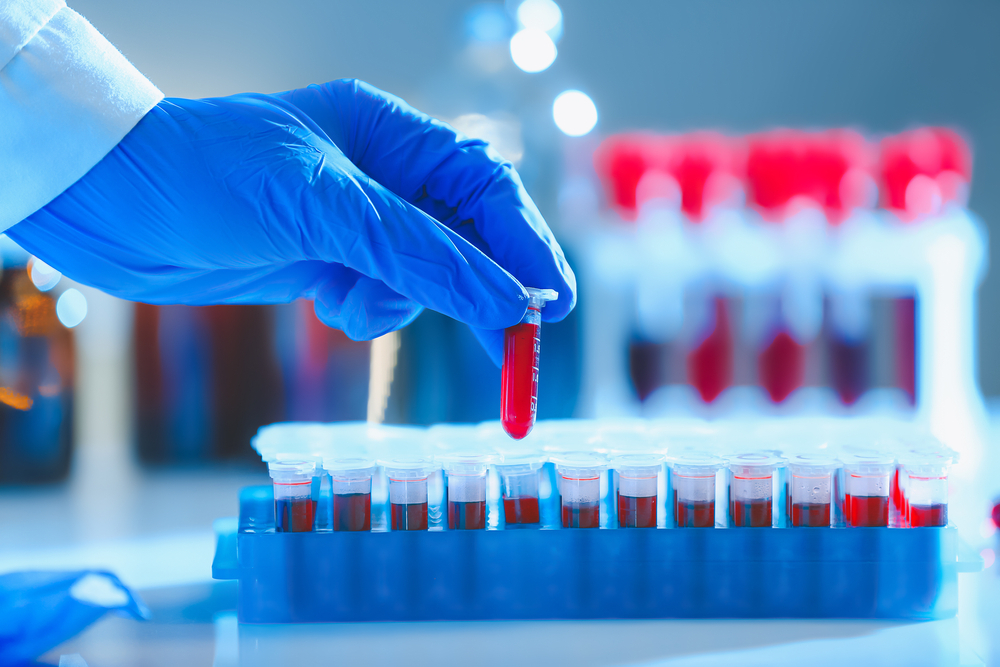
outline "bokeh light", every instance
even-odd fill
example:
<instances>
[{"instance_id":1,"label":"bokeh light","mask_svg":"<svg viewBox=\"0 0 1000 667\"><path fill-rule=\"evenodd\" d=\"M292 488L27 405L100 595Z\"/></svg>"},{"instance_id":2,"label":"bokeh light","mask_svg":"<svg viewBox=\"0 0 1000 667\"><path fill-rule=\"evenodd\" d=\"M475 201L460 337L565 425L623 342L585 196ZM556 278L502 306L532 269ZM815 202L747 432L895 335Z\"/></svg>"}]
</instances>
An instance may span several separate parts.
<instances>
[{"instance_id":1,"label":"bokeh light","mask_svg":"<svg viewBox=\"0 0 1000 667\"><path fill-rule=\"evenodd\" d=\"M558 5L552 0L525 0L517 8L517 19L522 27L546 32L554 41L560 38L562 31L562 13Z\"/></svg>"},{"instance_id":2,"label":"bokeh light","mask_svg":"<svg viewBox=\"0 0 1000 667\"><path fill-rule=\"evenodd\" d=\"M556 97L553 106L553 118L558 128L567 135L576 137L586 135L595 127L598 119L598 113L595 105L589 96L579 90L567 90Z\"/></svg>"},{"instance_id":3,"label":"bokeh light","mask_svg":"<svg viewBox=\"0 0 1000 667\"><path fill-rule=\"evenodd\" d=\"M510 35L511 29L510 21L502 5L490 3L473 6L465 15L465 26L467 37L473 41L484 43L493 43L506 41Z\"/></svg>"},{"instance_id":4,"label":"bokeh light","mask_svg":"<svg viewBox=\"0 0 1000 667\"><path fill-rule=\"evenodd\" d=\"M88 308L85 296L78 290L74 288L69 288L59 298L56 305L56 313L59 320L62 324L68 328L73 328L80 324L86 316Z\"/></svg>"},{"instance_id":5,"label":"bokeh light","mask_svg":"<svg viewBox=\"0 0 1000 667\"><path fill-rule=\"evenodd\" d=\"M984 568L988 569L994 564L995 560L995 553L993 549L989 548L985 548L980 552L980 556L983 558L984 564Z\"/></svg>"},{"instance_id":6,"label":"bokeh light","mask_svg":"<svg viewBox=\"0 0 1000 667\"><path fill-rule=\"evenodd\" d=\"M517 32L511 39L510 44L511 57L516 65L525 72L534 73L547 69L556 60L557 52L555 44L549 35L542 30L527 28Z\"/></svg>"},{"instance_id":7,"label":"bokeh light","mask_svg":"<svg viewBox=\"0 0 1000 667\"><path fill-rule=\"evenodd\" d=\"M27 268L31 281L40 291L45 292L54 288L60 281L62 274L39 259L34 257L29 260Z\"/></svg>"}]
</instances>

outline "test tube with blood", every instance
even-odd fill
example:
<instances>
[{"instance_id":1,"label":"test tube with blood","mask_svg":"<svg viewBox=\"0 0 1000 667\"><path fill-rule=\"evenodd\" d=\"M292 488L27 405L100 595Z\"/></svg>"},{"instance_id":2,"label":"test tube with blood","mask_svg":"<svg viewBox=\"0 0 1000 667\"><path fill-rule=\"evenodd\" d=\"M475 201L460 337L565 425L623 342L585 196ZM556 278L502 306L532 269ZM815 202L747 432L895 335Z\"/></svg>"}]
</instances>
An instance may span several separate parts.
<instances>
[{"instance_id":1,"label":"test tube with blood","mask_svg":"<svg viewBox=\"0 0 1000 667\"><path fill-rule=\"evenodd\" d=\"M762 453L750 453L732 457L729 462L730 478L730 525L737 527L772 527L773 486L774 470L783 461L777 457Z\"/></svg>"},{"instance_id":2,"label":"test tube with blood","mask_svg":"<svg viewBox=\"0 0 1000 667\"><path fill-rule=\"evenodd\" d=\"M557 481L559 485L562 524L563 528L598 528L600 524L601 478L608 465L607 458L598 453L582 452L570 452L551 457L557 472Z\"/></svg>"},{"instance_id":3,"label":"test tube with blood","mask_svg":"<svg viewBox=\"0 0 1000 667\"><path fill-rule=\"evenodd\" d=\"M525 288L529 297L527 310L519 323L507 328L505 332L501 393L501 419L504 430L513 438L522 439L532 430L535 421L537 404L538 367L540 343L541 310L547 301L558 299L558 293L548 289Z\"/></svg>"},{"instance_id":4,"label":"test tube with blood","mask_svg":"<svg viewBox=\"0 0 1000 667\"><path fill-rule=\"evenodd\" d=\"M622 455L614 459L612 463L618 477L617 501L618 525L622 528L657 528L657 493L659 476L664 459L663 455L638 453Z\"/></svg>"},{"instance_id":5,"label":"test tube with blood","mask_svg":"<svg viewBox=\"0 0 1000 667\"><path fill-rule=\"evenodd\" d=\"M952 458L939 453L913 453L901 457L900 463L902 468L901 477L906 479L905 485L907 518L911 527L939 527L948 525L948 471Z\"/></svg>"},{"instance_id":6,"label":"test tube with blood","mask_svg":"<svg viewBox=\"0 0 1000 667\"><path fill-rule=\"evenodd\" d=\"M846 455L842 458L845 481L845 512L847 527L888 527L890 479L895 470L895 463L892 456L873 451L871 452L859 452Z\"/></svg>"},{"instance_id":7,"label":"test tube with blood","mask_svg":"<svg viewBox=\"0 0 1000 667\"><path fill-rule=\"evenodd\" d=\"M324 466L332 481L332 504L333 518L332 522L334 531L371 531L371 501L372 477L375 470L375 461L364 458L326 459Z\"/></svg>"},{"instance_id":8,"label":"test tube with blood","mask_svg":"<svg viewBox=\"0 0 1000 667\"><path fill-rule=\"evenodd\" d=\"M674 523L677 528L713 528L715 524L716 486L717 472L725 466L724 459L709 454L697 452L686 452L668 457L670 469L672 493L672 508L674 515Z\"/></svg>"},{"instance_id":9,"label":"test tube with blood","mask_svg":"<svg viewBox=\"0 0 1000 667\"><path fill-rule=\"evenodd\" d=\"M545 460L544 454L537 452L527 452L515 454L504 453L503 462L496 465L500 478L505 523L507 527L522 526L538 526L540 522L539 483L539 472Z\"/></svg>"},{"instance_id":10,"label":"test tube with blood","mask_svg":"<svg viewBox=\"0 0 1000 667\"><path fill-rule=\"evenodd\" d=\"M275 514L275 532L312 532L314 527L316 502L313 496L313 478L316 472L316 464L312 461L287 459L280 461L273 461L268 464L269 473L273 483Z\"/></svg>"},{"instance_id":11,"label":"test tube with blood","mask_svg":"<svg viewBox=\"0 0 1000 667\"><path fill-rule=\"evenodd\" d=\"M380 462L383 467L388 483L391 519L390 530L428 530L428 478L437 468L430 458L418 456L402 456Z\"/></svg>"},{"instance_id":12,"label":"test tube with blood","mask_svg":"<svg viewBox=\"0 0 1000 667\"><path fill-rule=\"evenodd\" d=\"M443 466L446 482L446 487L448 514L448 526L450 530L477 530L486 528L487 475L489 464L497 459L495 455L476 453L450 453L436 458Z\"/></svg>"},{"instance_id":13,"label":"test tube with blood","mask_svg":"<svg viewBox=\"0 0 1000 667\"><path fill-rule=\"evenodd\" d=\"M787 463L790 473L790 505L791 523L793 527L829 527L831 522L833 475L840 464L835 459L811 454L800 454L791 458Z\"/></svg>"}]
</instances>

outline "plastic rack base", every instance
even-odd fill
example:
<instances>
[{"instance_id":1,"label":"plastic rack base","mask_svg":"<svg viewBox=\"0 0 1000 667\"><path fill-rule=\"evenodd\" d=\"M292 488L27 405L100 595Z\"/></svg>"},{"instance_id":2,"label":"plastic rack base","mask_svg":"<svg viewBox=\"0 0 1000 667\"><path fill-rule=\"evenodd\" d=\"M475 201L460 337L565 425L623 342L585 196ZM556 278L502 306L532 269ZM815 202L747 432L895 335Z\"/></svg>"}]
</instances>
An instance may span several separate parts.
<instances>
[{"instance_id":1,"label":"plastic rack base","mask_svg":"<svg viewBox=\"0 0 1000 667\"><path fill-rule=\"evenodd\" d=\"M254 512L260 513L270 489L260 488L241 495L241 521L217 521L219 541L213 569L215 579L238 579L240 622L269 623L502 619L676 618L861 618L940 619L954 616L957 609L957 572L972 569L957 559L957 531L951 527L910 529L874 528L752 529L504 530L280 534L251 527Z\"/></svg>"}]
</instances>

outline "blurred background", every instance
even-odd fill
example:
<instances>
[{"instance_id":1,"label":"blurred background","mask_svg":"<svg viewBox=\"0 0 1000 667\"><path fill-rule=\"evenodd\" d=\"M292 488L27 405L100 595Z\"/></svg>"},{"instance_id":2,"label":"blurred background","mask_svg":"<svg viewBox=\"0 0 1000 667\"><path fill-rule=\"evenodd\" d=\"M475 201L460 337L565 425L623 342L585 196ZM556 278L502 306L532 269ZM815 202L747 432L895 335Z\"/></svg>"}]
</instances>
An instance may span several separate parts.
<instances>
[{"instance_id":1,"label":"blurred background","mask_svg":"<svg viewBox=\"0 0 1000 667\"><path fill-rule=\"evenodd\" d=\"M725 416L741 410L925 414L948 439L978 438L976 447L947 442L976 461L991 461L990 399L1000 394L1000 272L987 270L1000 216L1000 40L1000 5L993 2L634 2L303 0L78 0L72 3L169 97L213 97L248 91L274 92L339 78L360 78L471 135L489 140L516 168L567 252L580 280L580 307L563 322L544 325L538 401L540 418L688 414ZM0 513L12 523L0 566L83 561L117 566L140 589L208 585L200 558L211 557L210 520L235 512L236 489L263 474L248 443L258 426L280 420L369 420L420 424L497 419L501 376L463 325L430 311L397 335L360 343L320 324L307 302L275 306L160 307L122 302L60 276L4 241L0 309ZM880 275L886 255L851 254L872 229L886 231L872 247L910 238L948 216L960 217L957 306L921 320L922 269L903 263ZM976 498L972 530L987 539L988 496ZM828 265L847 261L848 272L804 270L796 256ZM690 266L675 254L641 253L644 246L689 249ZM732 254L713 229L754 244ZM934 419L954 412L941 391L964 405L948 424ZM157 571L171 549L191 556ZM812 182L791 184L787 171L812 173ZM930 329L934 318L955 324L944 333ZM936 239L920 236L913 248L931 247ZM42 527L32 517L39 507L49 517ZM934 363L955 373L934 376Z\"/></svg>"}]
</instances>

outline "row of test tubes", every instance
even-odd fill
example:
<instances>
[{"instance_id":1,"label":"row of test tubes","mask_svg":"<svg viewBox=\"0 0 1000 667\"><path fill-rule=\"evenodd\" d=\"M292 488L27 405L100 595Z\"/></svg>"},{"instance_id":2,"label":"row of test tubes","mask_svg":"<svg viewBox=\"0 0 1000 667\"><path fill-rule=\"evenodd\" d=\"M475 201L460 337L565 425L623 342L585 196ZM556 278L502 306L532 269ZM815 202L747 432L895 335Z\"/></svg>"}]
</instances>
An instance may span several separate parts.
<instances>
[{"instance_id":1,"label":"row of test tubes","mask_svg":"<svg viewBox=\"0 0 1000 667\"><path fill-rule=\"evenodd\" d=\"M276 532L401 530L546 528L929 527L947 525L948 472L956 454L926 435L892 439L819 439L810 446L735 449L730 437L709 433L664 436L647 424L611 425L598 422L540 422L535 446L504 450L494 422L477 427L444 425L424 429L343 424L276 424L255 439L255 445L268 465L274 488ZM567 445L587 445L587 450L568 450Z\"/></svg>"}]
</instances>

